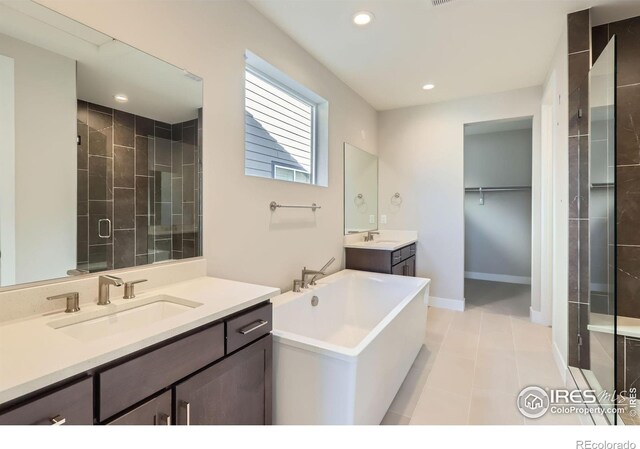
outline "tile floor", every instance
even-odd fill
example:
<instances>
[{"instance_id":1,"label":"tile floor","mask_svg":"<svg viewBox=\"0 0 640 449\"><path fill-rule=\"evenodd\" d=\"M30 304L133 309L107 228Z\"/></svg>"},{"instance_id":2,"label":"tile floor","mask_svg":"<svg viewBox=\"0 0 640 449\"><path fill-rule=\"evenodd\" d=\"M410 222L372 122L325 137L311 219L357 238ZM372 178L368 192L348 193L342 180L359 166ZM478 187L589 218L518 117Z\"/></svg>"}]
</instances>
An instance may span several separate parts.
<instances>
[{"instance_id":1,"label":"tile floor","mask_svg":"<svg viewBox=\"0 0 640 449\"><path fill-rule=\"evenodd\" d=\"M382 423L393 424L581 424L578 416L546 416L536 420L525 419L515 407L517 395L524 386L562 387L564 383L552 355L550 328L531 323L528 319L529 301L527 287L481 281L471 281L466 291L467 305L465 312L456 312L443 309L429 308L427 316L427 331L423 346Z\"/></svg>"}]
</instances>

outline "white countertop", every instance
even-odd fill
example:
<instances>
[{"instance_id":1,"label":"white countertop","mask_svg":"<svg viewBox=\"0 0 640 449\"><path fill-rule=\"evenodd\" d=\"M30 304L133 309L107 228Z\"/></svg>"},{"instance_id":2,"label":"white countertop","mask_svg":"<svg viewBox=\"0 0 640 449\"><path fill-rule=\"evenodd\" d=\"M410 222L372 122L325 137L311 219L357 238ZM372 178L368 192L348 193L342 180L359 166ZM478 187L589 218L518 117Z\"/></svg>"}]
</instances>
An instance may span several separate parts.
<instances>
[{"instance_id":1,"label":"white countertop","mask_svg":"<svg viewBox=\"0 0 640 449\"><path fill-rule=\"evenodd\" d=\"M392 251L399 249L413 243L417 242L418 238L417 231L382 230L380 230L378 235L373 234L374 240L366 243L364 239L366 232L362 233L346 235L344 239L344 248L368 249Z\"/></svg>"},{"instance_id":2,"label":"white countertop","mask_svg":"<svg viewBox=\"0 0 640 449\"><path fill-rule=\"evenodd\" d=\"M32 316L0 325L0 404L96 367L259 303L279 294L280 289L208 277L201 277L146 291L132 300L112 299L109 306L82 305L81 311L74 314L66 314L62 311ZM47 324L68 317L104 310L156 295L167 295L203 304L174 316L143 326L138 329L99 339L85 342L66 335Z\"/></svg>"},{"instance_id":3,"label":"white countertop","mask_svg":"<svg viewBox=\"0 0 640 449\"><path fill-rule=\"evenodd\" d=\"M614 327L613 316L604 314L590 313L590 324L587 325L588 330L598 332L613 334L614 332ZM640 338L640 319L621 316L617 316L617 329L616 334L629 337Z\"/></svg>"}]
</instances>

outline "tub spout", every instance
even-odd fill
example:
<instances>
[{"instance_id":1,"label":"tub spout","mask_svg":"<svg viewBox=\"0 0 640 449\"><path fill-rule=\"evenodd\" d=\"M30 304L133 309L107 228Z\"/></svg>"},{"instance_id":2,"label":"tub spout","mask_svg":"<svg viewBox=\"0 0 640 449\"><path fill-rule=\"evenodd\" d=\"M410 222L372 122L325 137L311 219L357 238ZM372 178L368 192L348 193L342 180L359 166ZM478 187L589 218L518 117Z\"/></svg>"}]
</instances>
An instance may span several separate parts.
<instances>
[{"instance_id":1,"label":"tub spout","mask_svg":"<svg viewBox=\"0 0 640 449\"><path fill-rule=\"evenodd\" d=\"M315 274L311 279L309 283L309 285L316 285L316 281L318 276L321 275L325 275L325 272L328 267L335 261L335 257L332 257L319 271L315 273Z\"/></svg>"}]
</instances>

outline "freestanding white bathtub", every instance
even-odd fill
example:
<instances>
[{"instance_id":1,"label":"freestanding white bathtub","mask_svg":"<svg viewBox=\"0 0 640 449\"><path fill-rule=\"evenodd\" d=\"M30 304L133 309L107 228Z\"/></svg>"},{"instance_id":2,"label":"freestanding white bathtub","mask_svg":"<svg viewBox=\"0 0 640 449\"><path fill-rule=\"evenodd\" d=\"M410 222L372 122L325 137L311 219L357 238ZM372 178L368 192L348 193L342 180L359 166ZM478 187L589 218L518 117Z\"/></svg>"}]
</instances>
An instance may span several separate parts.
<instances>
[{"instance_id":1,"label":"freestanding white bathtub","mask_svg":"<svg viewBox=\"0 0 640 449\"><path fill-rule=\"evenodd\" d=\"M383 418L419 351L424 339L425 331L429 279L345 270L318 281L318 285L300 293L289 292L274 298L273 327L274 349L273 353L274 401L273 419L275 424L379 424ZM318 298L317 306L312 305L313 296Z\"/></svg>"}]
</instances>

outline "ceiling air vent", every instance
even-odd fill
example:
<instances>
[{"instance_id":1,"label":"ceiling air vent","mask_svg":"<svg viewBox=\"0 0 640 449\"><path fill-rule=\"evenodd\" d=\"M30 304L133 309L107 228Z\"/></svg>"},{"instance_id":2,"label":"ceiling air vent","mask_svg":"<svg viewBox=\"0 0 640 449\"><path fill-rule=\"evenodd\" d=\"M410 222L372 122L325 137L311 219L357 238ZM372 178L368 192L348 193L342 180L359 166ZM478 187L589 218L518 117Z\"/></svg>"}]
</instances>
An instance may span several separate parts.
<instances>
[{"instance_id":1,"label":"ceiling air vent","mask_svg":"<svg viewBox=\"0 0 640 449\"><path fill-rule=\"evenodd\" d=\"M454 0L431 0L433 6L440 6L451 2Z\"/></svg>"}]
</instances>

